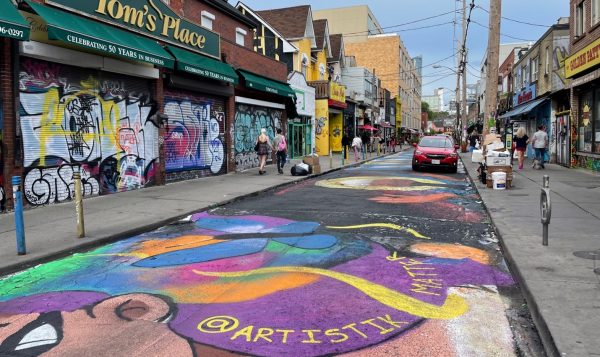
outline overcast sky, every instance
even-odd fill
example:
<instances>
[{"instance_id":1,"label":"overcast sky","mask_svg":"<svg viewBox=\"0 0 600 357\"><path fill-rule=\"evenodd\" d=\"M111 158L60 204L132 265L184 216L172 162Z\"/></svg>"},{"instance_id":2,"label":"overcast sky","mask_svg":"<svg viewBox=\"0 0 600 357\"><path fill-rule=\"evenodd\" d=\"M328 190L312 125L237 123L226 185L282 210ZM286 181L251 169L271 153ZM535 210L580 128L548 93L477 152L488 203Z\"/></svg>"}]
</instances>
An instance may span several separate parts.
<instances>
[{"instance_id":1,"label":"overcast sky","mask_svg":"<svg viewBox=\"0 0 600 357\"><path fill-rule=\"evenodd\" d=\"M433 94L433 90L439 87L456 88L456 76L446 68L435 69L427 65L452 55L453 51L454 25L450 23L454 20L454 13L402 26L385 29L386 32L398 32L412 56L423 55L423 95ZM244 3L255 10L262 10L309 4L314 9L332 8L364 4L368 4L383 28L402 24L452 11L456 8L462 9L462 0L322 0L245 0ZM569 17L569 0L503 0L502 5L502 16L515 20L548 26L556 22L559 17ZM467 43L469 54L470 74L467 81L474 84L477 80L476 74L487 46L487 37L489 21L488 14L480 8L475 7L472 12L472 21L469 28ZM523 40L535 42L548 28L523 24L503 19L501 33L508 36L501 36L501 43L521 42ZM449 58L439 64L456 68L456 58ZM489 10L489 0L475 0L475 5ZM457 36L461 37L460 12L457 16L459 23L457 30ZM409 30L425 26L436 26L424 29ZM231 4L236 5L238 0L229 0ZM472 1L467 0L467 5Z\"/></svg>"}]
</instances>

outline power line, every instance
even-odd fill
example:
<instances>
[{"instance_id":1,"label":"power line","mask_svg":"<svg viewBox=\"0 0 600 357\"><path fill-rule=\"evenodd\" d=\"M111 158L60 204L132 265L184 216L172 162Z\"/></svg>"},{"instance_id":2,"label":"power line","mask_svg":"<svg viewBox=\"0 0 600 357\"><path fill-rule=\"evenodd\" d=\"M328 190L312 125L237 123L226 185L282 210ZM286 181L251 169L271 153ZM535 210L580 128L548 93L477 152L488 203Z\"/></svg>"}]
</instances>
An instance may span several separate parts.
<instances>
[{"instance_id":1,"label":"power line","mask_svg":"<svg viewBox=\"0 0 600 357\"><path fill-rule=\"evenodd\" d=\"M501 18L505 20L521 24L532 26L547 28L551 26L548 25L545 25L532 23L520 20L510 18L502 16ZM486 9L479 5L475 6L480 9L489 14L489 10Z\"/></svg>"},{"instance_id":2,"label":"power line","mask_svg":"<svg viewBox=\"0 0 600 357\"><path fill-rule=\"evenodd\" d=\"M534 42L534 40L529 39L525 39L516 37L502 33L500 33L500 35L505 37L521 41L530 42ZM472 20L472 22L481 27L485 28L489 30L489 27L478 22L474 20Z\"/></svg>"},{"instance_id":3,"label":"power line","mask_svg":"<svg viewBox=\"0 0 600 357\"><path fill-rule=\"evenodd\" d=\"M452 10L447 12L427 17L407 22L395 25L388 26L384 27L381 27L381 30L389 29L393 28L400 27L416 23L429 20L435 18L441 17L446 15L451 14L456 12L456 10ZM367 34L367 35L371 34L372 31L368 30L366 31L353 32L342 34L344 33L341 34L345 36L352 35L363 35Z\"/></svg>"}]
</instances>

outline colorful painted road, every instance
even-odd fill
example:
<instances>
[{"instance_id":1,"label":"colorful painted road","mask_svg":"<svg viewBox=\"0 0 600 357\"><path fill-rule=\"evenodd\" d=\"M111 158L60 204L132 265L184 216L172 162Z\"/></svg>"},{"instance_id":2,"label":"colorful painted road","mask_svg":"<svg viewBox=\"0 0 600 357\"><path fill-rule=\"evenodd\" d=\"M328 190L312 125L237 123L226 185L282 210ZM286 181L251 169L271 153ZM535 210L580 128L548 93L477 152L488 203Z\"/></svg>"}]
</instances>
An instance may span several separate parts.
<instances>
[{"instance_id":1,"label":"colorful painted road","mask_svg":"<svg viewBox=\"0 0 600 357\"><path fill-rule=\"evenodd\" d=\"M410 153L402 153L304 182L206 212L202 212L161 229L35 267L0 280L0 356L216 356L239 355L274 356L319 356L337 354L352 356L508 356L516 354L513 332L506 314L510 294L517 288L505 265L483 206L460 169L458 174L411 172Z\"/></svg>"}]
</instances>

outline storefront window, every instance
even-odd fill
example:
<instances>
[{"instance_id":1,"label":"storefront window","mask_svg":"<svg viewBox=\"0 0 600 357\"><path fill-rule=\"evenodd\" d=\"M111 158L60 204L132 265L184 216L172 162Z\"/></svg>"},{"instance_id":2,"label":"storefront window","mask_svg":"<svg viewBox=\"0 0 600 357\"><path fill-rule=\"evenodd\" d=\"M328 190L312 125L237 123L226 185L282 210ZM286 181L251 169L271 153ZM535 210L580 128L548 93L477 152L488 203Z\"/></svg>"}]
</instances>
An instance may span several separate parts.
<instances>
[{"instance_id":1,"label":"storefront window","mask_svg":"<svg viewBox=\"0 0 600 357\"><path fill-rule=\"evenodd\" d=\"M593 92L585 92L580 101L579 131L579 135L578 139L580 151L591 152L592 150L593 139L592 132L593 119L594 115L593 108L594 110L593 101Z\"/></svg>"}]
</instances>

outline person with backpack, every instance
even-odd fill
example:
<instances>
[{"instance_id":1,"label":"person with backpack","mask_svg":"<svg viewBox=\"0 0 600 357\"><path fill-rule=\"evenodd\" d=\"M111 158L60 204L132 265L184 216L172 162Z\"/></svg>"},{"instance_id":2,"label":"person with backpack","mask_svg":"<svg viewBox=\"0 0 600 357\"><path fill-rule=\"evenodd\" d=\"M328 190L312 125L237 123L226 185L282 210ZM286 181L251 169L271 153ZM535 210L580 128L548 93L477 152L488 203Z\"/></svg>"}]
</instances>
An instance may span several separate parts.
<instances>
[{"instance_id":1,"label":"person with backpack","mask_svg":"<svg viewBox=\"0 0 600 357\"><path fill-rule=\"evenodd\" d=\"M276 150L277 169L279 174L283 174L283 166L285 165L287 152L287 144L286 139L284 135L282 135L282 131L279 127L276 131L277 133L273 141L273 145Z\"/></svg>"}]
</instances>

